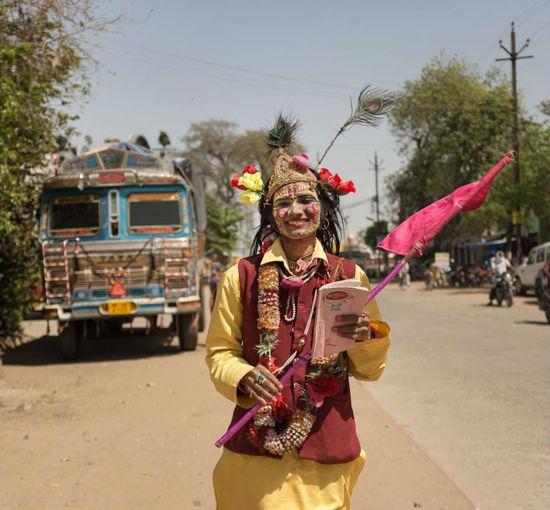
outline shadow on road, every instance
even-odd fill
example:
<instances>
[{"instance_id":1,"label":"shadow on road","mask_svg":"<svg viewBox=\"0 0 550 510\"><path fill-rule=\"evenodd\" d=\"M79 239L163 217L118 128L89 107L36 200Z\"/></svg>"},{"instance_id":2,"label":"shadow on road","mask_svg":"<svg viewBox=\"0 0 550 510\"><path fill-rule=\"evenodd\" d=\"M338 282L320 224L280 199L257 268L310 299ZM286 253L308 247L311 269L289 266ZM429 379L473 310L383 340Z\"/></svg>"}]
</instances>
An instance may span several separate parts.
<instances>
[{"instance_id":1,"label":"shadow on road","mask_svg":"<svg viewBox=\"0 0 550 510\"><path fill-rule=\"evenodd\" d=\"M463 288L447 289L449 295L453 295L476 294L488 294L489 290L488 288L480 288L482 287L476 288L478 287L474 288L469 287L471 288Z\"/></svg>"},{"instance_id":2,"label":"shadow on road","mask_svg":"<svg viewBox=\"0 0 550 510\"><path fill-rule=\"evenodd\" d=\"M524 320L520 321L514 321L515 324L524 324L537 325L550 326L550 323L544 320L539 321L527 320Z\"/></svg>"},{"instance_id":3,"label":"shadow on road","mask_svg":"<svg viewBox=\"0 0 550 510\"><path fill-rule=\"evenodd\" d=\"M2 355L2 363L6 365L41 365L126 360L178 354L186 355L179 350L173 332L170 328L158 329L146 336L144 328L137 328L132 332L127 331L107 337L83 339L79 359L74 362L63 362L60 357L58 337L45 335L29 342L8 350ZM197 349L205 349L204 342L199 342Z\"/></svg>"}]
</instances>

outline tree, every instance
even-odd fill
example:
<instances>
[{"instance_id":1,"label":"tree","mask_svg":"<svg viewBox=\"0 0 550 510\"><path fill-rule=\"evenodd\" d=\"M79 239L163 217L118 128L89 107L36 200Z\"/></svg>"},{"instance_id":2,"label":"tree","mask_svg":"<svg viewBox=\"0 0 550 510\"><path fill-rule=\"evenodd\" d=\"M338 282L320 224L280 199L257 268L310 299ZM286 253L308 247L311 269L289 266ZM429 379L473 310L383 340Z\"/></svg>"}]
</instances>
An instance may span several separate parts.
<instances>
[{"instance_id":1,"label":"tree","mask_svg":"<svg viewBox=\"0 0 550 510\"><path fill-rule=\"evenodd\" d=\"M364 230L364 240L365 244L376 251L378 242L385 236L388 234L388 225L387 221L381 220L380 221L376 221L371 225Z\"/></svg>"},{"instance_id":2,"label":"tree","mask_svg":"<svg viewBox=\"0 0 550 510\"><path fill-rule=\"evenodd\" d=\"M417 210L461 185L474 180L491 167L511 145L512 110L510 85L503 75L493 70L481 76L473 66L455 58L446 62L434 58L424 67L418 80L406 82L398 94L390 119L392 128L397 137L401 152L407 159L406 165L388 179L389 194L396 205L397 220L401 221ZM528 119L520 106L521 186L515 185L512 167L498 177L483 209L464 215L458 215L442 232L435 241L436 246L448 248L459 234L477 237L489 228L504 232L509 228L511 215L519 196L524 218L546 214L543 204L548 204L548 127Z\"/></svg>"},{"instance_id":3,"label":"tree","mask_svg":"<svg viewBox=\"0 0 550 510\"><path fill-rule=\"evenodd\" d=\"M243 133L238 133L236 124L227 120L212 119L191 125L187 133L182 139L186 146L183 155L192 161L194 168L199 170L205 181L205 188L209 193L207 204L208 227L206 239L206 254L217 258L226 257L235 249L238 238L239 224L245 220L242 230L247 231L241 240L253 231L252 216L245 213L235 194L235 189L230 186L229 182L232 175L241 172L246 165L253 164L262 172L264 183L268 179L271 169L271 163L265 140L266 134L264 130L248 130ZM289 148L289 153L296 154L304 151L304 147L297 143Z\"/></svg>"},{"instance_id":4,"label":"tree","mask_svg":"<svg viewBox=\"0 0 550 510\"><path fill-rule=\"evenodd\" d=\"M473 66L454 57L446 62L435 58L424 67L419 78L414 81L407 81L397 96L390 120L393 132L397 137L401 152L408 160L405 167L388 179L389 194L397 205L398 222L402 220L417 210L461 185L477 178L493 164L510 145L511 100L510 87L504 76L493 70L481 76ZM488 224L497 222L507 215L502 209L502 203L493 202L493 206L485 206L479 214L460 215L448 225L436 241L443 245L454 239L458 230L479 235Z\"/></svg>"},{"instance_id":5,"label":"tree","mask_svg":"<svg viewBox=\"0 0 550 510\"><path fill-rule=\"evenodd\" d=\"M209 257L224 263L227 262L229 256L235 248L238 238L238 234L239 222L243 219L243 215L236 205L229 203L225 203L214 195L206 193L206 208L208 220L208 227L206 230L206 255Z\"/></svg>"},{"instance_id":6,"label":"tree","mask_svg":"<svg viewBox=\"0 0 550 510\"><path fill-rule=\"evenodd\" d=\"M230 177L234 174L240 172L244 166L253 163L262 172L265 181L269 175L271 164L265 141L266 132L259 130L249 130L243 133L237 133L237 126L234 122L217 119L211 119L198 123L192 124L187 133L182 139L186 147L183 155L193 162L194 167L200 170L205 179L205 187L219 198L225 201L230 201L234 199L235 191L229 184ZM288 150L292 153L299 153L304 151L302 144L296 144Z\"/></svg>"},{"instance_id":7,"label":"tree","mask_svg":"<svg viewBox=\"0 0 550 510\"><path fill-rule=\"evenodd\" d=\"M88 82L86 78L86 66L90 61L83 44L86 33L99 31L117 20L105 20L97 16L95 3L91 0L4 0L0 6L0 153L0 277L0 347L16 341L21 331L20 322L31 300L28 290L30 282L36 278L38 270L38 249L35 236L35 212L41 181L34 170L42 165L44 155L56 149L56 142L65 145L72 132L69 124L72 119L64 110L71 98L88 92Z\"/></svg>"}]
</instances>

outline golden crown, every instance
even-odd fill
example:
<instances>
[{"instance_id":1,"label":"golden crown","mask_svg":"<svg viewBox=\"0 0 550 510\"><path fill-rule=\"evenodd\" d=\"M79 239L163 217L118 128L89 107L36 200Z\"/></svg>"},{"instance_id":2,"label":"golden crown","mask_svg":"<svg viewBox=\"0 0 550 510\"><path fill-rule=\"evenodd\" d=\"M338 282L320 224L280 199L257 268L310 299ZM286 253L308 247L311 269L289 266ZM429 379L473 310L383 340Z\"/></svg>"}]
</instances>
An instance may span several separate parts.
<instances>
[{"instance_id":1,"label":"golden crown","mask_svg":"<svg viewBox=\"0 0 550 510\"><path fill-rule=\"evenodd\" d=\"M278 148L273 165L273 170L264 199L264 203L270 203L276 191L277 191L287 184L300 182L309 183L313 190L318 181L317 177L309 170L308 163L308 158L306 154L301 154L297 156L290 157L282 148Z\"/></svg>"}]
</instances>

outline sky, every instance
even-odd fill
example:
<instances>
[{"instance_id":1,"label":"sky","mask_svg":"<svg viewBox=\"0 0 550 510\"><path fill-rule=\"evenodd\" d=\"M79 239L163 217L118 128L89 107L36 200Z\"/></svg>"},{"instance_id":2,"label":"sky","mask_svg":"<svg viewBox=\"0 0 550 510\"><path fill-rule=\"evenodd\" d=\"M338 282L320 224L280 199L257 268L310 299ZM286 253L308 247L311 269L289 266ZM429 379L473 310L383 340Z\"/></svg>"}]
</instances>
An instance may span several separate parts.
<instances>
[{"instance_id":1,"label":"sky","mask_svg":"<svg viewBox=\"0 0 550 510\"><path fill-rule=\"evenodd\" d=\"M111 136L126 140L131 133L143 133L155 146L160 129L168 132L173 145L182 147L181 139L191 124L214 118L234 121L240 130L269 128L278 111L292 112L303 124L298 137L312 157L322 152L349 113L351 100L365 84L397 92L407 80L416 80L431 58L457 56L477 65L482 73L494 65L510 73L510 62L494 62L507 55L499 47L499 39L510 49L510 22L515 21L518 48L530 37L530 46L522 53L536 58L518 61L518 84L529 112L537 118L537 104L550 97L550 0L463 0L459 1L399 0L390 2L305 0L251 1L124 0L100 2L98 11L108 16L122 14L125 19L115 29L92 40L91 52L100 64L93 70L91 96L73 106L73 112L81 116L75 123L81 144L85 135L91 135L96 144ZM322 165L357 183L358 193L344 197L342 203L350 234L368 226L375 213L373 202L366 199L375 195L375 174L372 163L376 151L380 164L381 217L387 217L391 206L385 192L384 179L405 164L386 121L378 128L356 127L338 140Z\"/></svg>"}]
</instances>

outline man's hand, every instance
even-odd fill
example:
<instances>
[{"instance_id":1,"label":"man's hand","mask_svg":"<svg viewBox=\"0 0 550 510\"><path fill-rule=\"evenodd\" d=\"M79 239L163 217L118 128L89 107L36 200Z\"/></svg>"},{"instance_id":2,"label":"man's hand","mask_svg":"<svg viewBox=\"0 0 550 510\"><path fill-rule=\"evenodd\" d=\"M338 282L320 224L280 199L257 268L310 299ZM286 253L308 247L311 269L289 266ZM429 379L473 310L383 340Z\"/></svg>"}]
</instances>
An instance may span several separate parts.
<instances>
[{"instance_id":1,"label":"man's hand","mask_svg":"<svg viewBox=\"0 0 550 510\"><path fill-rule=\"evenodd\" d=\"M249 394L255 401L263 406L275 400L283 388L282 384L279 381L266 367L259 363L255 368L244 376L239 383L239 388L245 393Z\"/></svg>"},{"instance_id":2,"label":"man's hand","mask_svg":"<svg viewBox=\"0 0 550 510\"><path fill-rule=\"evenodd\" d=\"M345 315L340 315L335 317L336 324L332 327L332 331L338 335L343 337L352 339L359 343L371 339L371 334L370 317L367 312L360 315L351 314Z\"/></svg>"}]
</instances>

